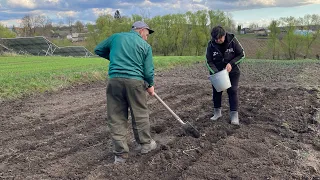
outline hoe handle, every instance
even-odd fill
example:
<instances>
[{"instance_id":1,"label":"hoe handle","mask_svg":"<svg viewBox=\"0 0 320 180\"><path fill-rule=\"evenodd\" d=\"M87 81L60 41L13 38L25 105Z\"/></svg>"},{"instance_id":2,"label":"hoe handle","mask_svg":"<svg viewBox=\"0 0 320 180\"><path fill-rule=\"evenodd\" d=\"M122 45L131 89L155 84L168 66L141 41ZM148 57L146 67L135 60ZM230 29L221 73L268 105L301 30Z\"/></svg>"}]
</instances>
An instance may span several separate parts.
<instances>
[{"instance_id":1,"label":"hoe handle","mask_svg":"<svg viewBox=\"0 0 320 180\"><path fill-rule=\"evenodd\" d=\"M185 124L172 110L168 107L170 106L167 106L165 102L155 93L154 96L155 96L157 100L159 100L168 111L173 115L175 119L179 121L180 123L184 125Z\"/></svg>"}]
</instances>

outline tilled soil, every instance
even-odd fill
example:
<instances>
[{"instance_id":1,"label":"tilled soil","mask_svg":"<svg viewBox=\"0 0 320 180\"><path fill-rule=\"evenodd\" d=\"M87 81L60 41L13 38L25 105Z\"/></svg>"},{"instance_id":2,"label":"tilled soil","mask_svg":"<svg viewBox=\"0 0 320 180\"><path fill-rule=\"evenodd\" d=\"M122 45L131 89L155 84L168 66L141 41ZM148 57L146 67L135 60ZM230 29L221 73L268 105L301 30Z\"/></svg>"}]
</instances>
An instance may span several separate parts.
<instances>
[{"instance_id":1,"label":"tilled soil","mask_svg":"<svg viewBox=\"0 0 320 180\"><path fill-rule=\"evenodd\" d=\"M267 71L268 67L259 66L259 69L248 64L243 64L239 90L240 100L240 127L234 127L229 122L227 93L223 93L223 117L215 122L209 120L213 113L212 90L204 65L200 63L189 67L181 67L156 73L156 92L183 121L187 121L194 125L201 133L201 137L197 139L186 135L178 121L153 97L149 97L149 105L152 134L158 145L156 150L146 155L142 155L134 151L134 141L131 129L129 129L128 143L131 150L128 161L124 164L113 164L112 146L106 122L106 100L105 93L106 82L99 82L81 85L59 91L1 103L0 120L0 179L158 179L189 179L310 179L315 180L320 178L320 114L319 91L320 79L313 72L319 73L319 63L311 66L301 66L286 70L276 69Z\"/></svg>"}]
</instances>

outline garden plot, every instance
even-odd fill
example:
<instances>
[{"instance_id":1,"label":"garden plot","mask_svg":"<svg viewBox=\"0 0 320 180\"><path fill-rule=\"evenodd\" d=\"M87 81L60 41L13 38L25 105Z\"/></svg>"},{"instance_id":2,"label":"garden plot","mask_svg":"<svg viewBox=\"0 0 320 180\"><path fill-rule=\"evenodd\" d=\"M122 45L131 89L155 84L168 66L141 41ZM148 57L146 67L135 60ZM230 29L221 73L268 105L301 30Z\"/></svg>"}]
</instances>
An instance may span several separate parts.
<instances>
[{"instance_id":1,"label":"garden plot","mask_svg":"<svg viewBox=\"0 0 320 180\"><path fill-rule=\"evenodd\" d=\"M209 121L213 111L211 87L204 64L199 63L189 67L181 67L156 73L156 92L182 120L191 122L201 133L201 137L197 139L186 135L177 120L153 97L148 97L152 134L158 145L156 150L146 155L141 155L133 150L135 141L129 128L128 144L131 150L128 162L123 165L113 165L112 145L106 122L106 106L105 91L106 83L102 82L72 87L58 92L29 97L14 101L6 101L1 103L0 120L0 179L158 179L301 179L316 179L320 177L319 83L319 77L303 74L305 69L319 69L320 65L316 63L308 65L260 63L245 63L241 66L242 72L239 91L240 103L240 127L235 127L229 124L227 93L223 93L223 117L216 122Z\"/></svg>"}]
</instances>

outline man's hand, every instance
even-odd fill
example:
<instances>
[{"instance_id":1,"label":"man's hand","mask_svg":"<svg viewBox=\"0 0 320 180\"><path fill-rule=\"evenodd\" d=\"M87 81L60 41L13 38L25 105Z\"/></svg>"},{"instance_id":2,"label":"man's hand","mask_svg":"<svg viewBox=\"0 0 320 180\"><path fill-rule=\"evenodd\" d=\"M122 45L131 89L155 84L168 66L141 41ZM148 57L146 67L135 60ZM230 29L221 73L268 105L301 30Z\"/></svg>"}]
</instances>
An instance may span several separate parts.
<instances>
[{"instance_id":1,"label":"man's hand","mask_svg":"<svg viewBox=\"0 0 320 180\"><path fill-rule=\"evenodd\" d=\"M149 88L147 88L147 93L148 91L149 95L154 96L155 92L154 91L154 86L153 86Z\"/></svg>"},{"instance_id":2,"label":"man's hand","mask_svg":"<svg viewBox=\"0 0 320 180\"><path fill-rule=\"evenodd\" d=\"M227 72L230 72L232 69L232 67L230 63L229 62L226 66Z\"/></svg>"}]
</instances>

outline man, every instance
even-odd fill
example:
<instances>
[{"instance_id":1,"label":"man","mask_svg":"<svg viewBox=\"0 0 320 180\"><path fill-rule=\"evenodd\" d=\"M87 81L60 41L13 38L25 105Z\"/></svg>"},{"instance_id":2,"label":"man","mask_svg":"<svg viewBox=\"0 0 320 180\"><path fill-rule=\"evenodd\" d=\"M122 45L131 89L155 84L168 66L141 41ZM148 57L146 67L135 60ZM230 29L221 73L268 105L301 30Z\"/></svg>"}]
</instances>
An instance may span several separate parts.
<instances>
[{"instance_id":1,"label":"man","mask_svg":"<svg viewBox=\"0 0 320 180\"><path fill-rule=\"evenodd\" d=\"M147 24L141 21L133 23L131 32L116 33L100 43L95 49L95 53L101 57L110 60L108 73L109 77L107 88L107 113L108 125L110 129L111 135L113 141L115 158L115 163L124 163L128 157L129 149L126 140L128 125L128 108L130 108L132 119L132 124L135 140L139 145L141 153L145 154L156 148L156 142L151 138L149 116L147 106L147 95L146 90L152 97L154 94L154 69L151 46L147 42L148 36L154 32ZM148 85L146 89L145 81Z\"/></svg>"},{"instance_id":2,"label":"man","mask_svg":"<svg viewBox=\"0 0 320 180\"><path fill-rule=\"evenodd\" d=\"M220 26L215 26L212 30L211 34L212 40L208 43L206 55L207 61L207 66L211 75L226 68L229 73L229 75L231 86L227 91L229 99L230 111L230 116L231 124L235 125L239 125L238 108L238 84L240 76L240 72L238 64L243 60L244 56L244 51L241 45L233 34L228 33ZM214 121L222 116L221 111L221 102L222 92L217 92L213 85L213 90L214 116L209 119Z\"/></svg>"}]
</instances>

